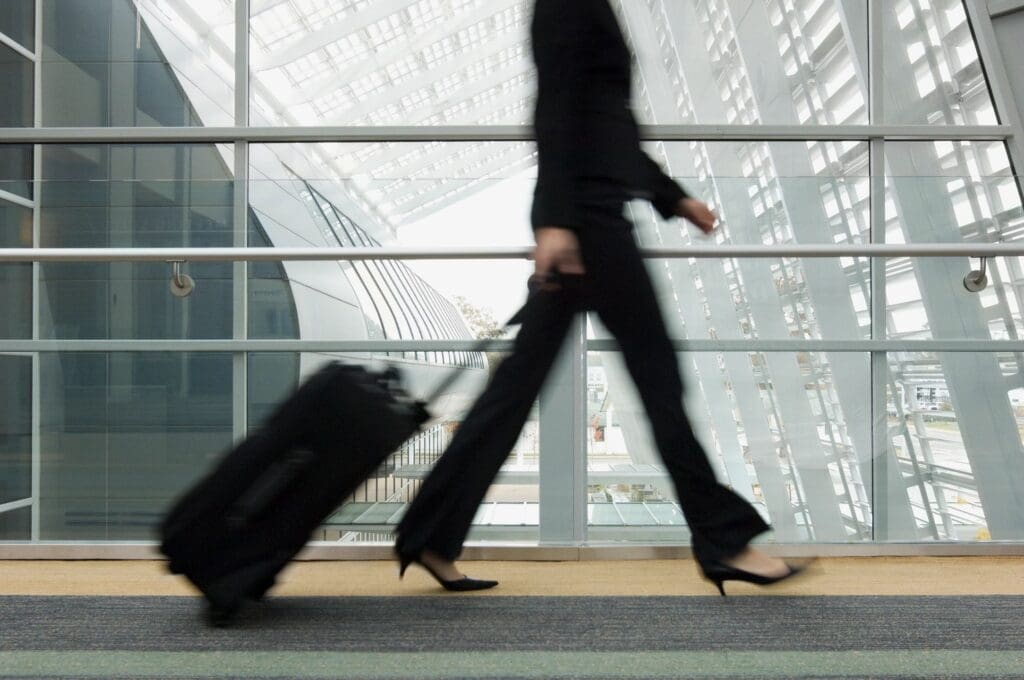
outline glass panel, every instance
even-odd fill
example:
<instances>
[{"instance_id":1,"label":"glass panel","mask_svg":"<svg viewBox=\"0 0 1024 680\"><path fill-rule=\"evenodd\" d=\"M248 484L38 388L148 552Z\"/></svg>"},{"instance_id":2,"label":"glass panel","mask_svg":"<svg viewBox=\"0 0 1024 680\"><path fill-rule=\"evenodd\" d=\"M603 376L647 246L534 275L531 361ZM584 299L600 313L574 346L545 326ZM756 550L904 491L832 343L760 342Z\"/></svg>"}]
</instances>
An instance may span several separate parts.
<instances>
[{"instance_id":1,"label":"glass panel","mask_svg":"<svg viewBox=\"0 0 1024 680\"><path fill-rule=\"evenodd\" d=\"M382 145L293 144L251 147L250 244L255 246L330 247L369 248L394 245L416 247L524 245L532 239L527 217L533 186L525 144L396 144ZM466 305L504 321L522 304L530 268L525 261L456 261L291 262L250 268L250 331L253 337L299 337L310 339L463 339L471 337L455 299L465 297ZM460 364L458 356L409 352L407 358Z\"/></svg>"},{"instance_id":2,"label":"glass panel","mask_svg":"<svg viewBox=\"0 0 1024 680\"><path fill-rule=\"evenodd\" d=\"M694 195L710 203L721 219L711 242L726 244L857 244L869 241L870 182L866 172L868 161L867 144L856 142L721 142L699 143L666 143L650 148L650 153ZM648 265L661 297L672 335L694 339L787 338L864 339L870 336L870 261L862 258L705 259L652 259ZM710 240L676 220L664 222L649 204L637 202L631 206L630 215L641 243L652 246L707 245Z\"/></svg>"},{"instance_id":3,"label":"glass panel","mask_svg":"<svg viewBox=\"0 0 1024 680\"><path fill-rule=\"evenodd\" d=\"M0 355L0 402L3 406L0 410L0 505L26 499L31 497L31 455L32 451L31 412L32 395L31 358L26 356L10 356ZM4 514L0 514L0 527L4 518ZM0 539L4 529L0 528Z\"/></svg>"},{"instance_id":4,"label":"glass panel","mask_svg":"<svg viewBox=\"0 0 1024 680\"><path fill-rule=\"evenodd\" d=\"M138 3L119 0L43 0L43 124L47 126L192 126L231 125L234 119L233 100L234 0L174 0L158 3Z\"/></svg>"},{"instance_id":5,"label":"glass panel","mask_svg":"<svg viewBox=\"0 0 1024 680\"><path fill-rule=\"evenodd\" d=\"M32 127L34 123L34 63L5 45L0 44L0 127Z\"/></svg>"},{"instance_id":6,"label":"glass panel","mask_svg":"<svg viewBox=\"0 0 1024 680\"><path fill-rule=\"evenodd\" d=\"M15 510L0 514L0 541L26 541L31 539L31 507L24 507Z\"/></svg>"},{"instance_id":7,"label":"glass panel","mask_svg":"<svg viewBox=\"0 0 1024 680\"><path fill-rule=\"evenodd\" d=\"M870 180L868 175L869 159L867 143L855 141L812 141L801 142L668 142L648 145L648 154L693 195L709 203L719 214L720 220L715 237L718 242L741 244L804 244L865 243L869 241ZM671 228L662 228L670 244L683 242L678 221L670 221ZM686 231L696 243L707 243L694 229Z\"/></svg>"},{"instance_id":8,"label":"glass panel","mask_svg":"<svg viewBox=\"0 0 1024 680\"><path fill-rule=\"evenodd\" d=\"M232 356L228 354L113 353L41 354L41 539L46 540L154 540L157 523L171 502L201 476L232 441Z\"/></svg>"},{"instance_id":9,"label":"glass panel","mask_svg":"<svg viewBox=\"0 0 1024 680\"><path fill-rule=\"evenodd\" d=\"M872 537L870 394L869 356L865 353L695 352L677 355L687 384L687 410L699 439L704 443L720 480L749 500L773 525L772 539L782 543L810 541L829 542L867 541ZM588 357L587 413L589 522L588 539L680 543L688 538L673 487L653 442L647 417L619 352L589 352Z\"/></svg>"},{"instance_id":10,"label":"glass panel","mask_svg":"<svg viewBox=\"0 0 1024 680\"><path fill-rule=\"evenodd\" d=\"M468 540L473 541L518 542L535 542L539 541L540 503L540 459L541 443L540 420L540 402L536 401L533 406L517 441L494 483L489 490L475 516ZM463 418L461 414L446 426L453 433ZM503 357L490 355L492 363L492 370ZM563 455L567 452L553 451L554 455ZM461 394L469 397L468 391ZM571 489L565 489L567 495Z\"/></svg>"},{"instance_id":11,"label":"glass panel","mask_svg":"<svg viewBox=\"0 0 1024 680\"><path fill-rule=\"evenodd\" d=\"M870 264L863 258L824 259L725 259L705 258L689 259L650 259L647 265L659 297L670 335L675 338L694 340L779 339L813 339L846 340L867 339L870 334ZM607 332L596 317L591 318L590 338L607 338Z\"/></svg>"},{"instance_id":12,"label":"glass panel","mask_svg":"<svg viewBox=\"0 0 1024 680\"><path fill-rule=\"evenodd\" d=\"M1004 142L937 141L933 142L892 142L886 144L886 163L888 167L886 212L887 228L886 241L892 243L957 242L993 242L1019 240L1024 232L1024 218L1019 177L1015 177Z\"/></svg>"},{"instance_id":13,"label":"glass panel","mask_svg":"<svg viewBox=\"0 0 1024 680\"><path fill-rule=\"evenodd\" d=\"M1024 539L1024 512L1019 495L1024 478L1024 451L1021 440L1024 422L1024 386L1021 382L1019 354L971 353L901 353L889 355L888 422L892 450L899 475L889 474L888 492L902 484L910 498L916 532L904 536L880 535L878 539L949 540L965 541L1018 540Z\"/></svg>"},{"instance_id":14,"label":"glass panel","mask_svg":"<svg viewBox=\"0 0 1024 680\"><path fill-rule=\"evenodd\" d=\"M0 268L0 301L3 301L4 313L0 315L0 339L32 338L32 265L28 263L1 263ZM33 213L31 209L0 200L0 248L31 248L33 239Z\"/></svg>"},{"instance_id":15,"label":"glass panel","mask_svg":"<svg viewBox=\"0 0 1024 680\"><path fill-rule=\"evenodd\" d=\"M883 14L883 45L885 84L884 116L887 124L985 125L997 124L998 120L963 0L897 0L880 4Z\"/></svg>"},{"instance_id":16,"label":"glass panel","mask_svg":"<svg viewBox=\"0 0 1024 680\"><path fill-rule=\"evenodd\" d=\"M4 34L30 51L35 51L35 8L36 0L4 0L0 5L0 33Z\"/></svg>"},{"instance_id":17,"label":"glass panel","mask_svg":"<svg viewBox=\"0 0 1024 680\"><path fill-rule=\"evenodd\" d=\"M319 0L303 0L254 5L251 27L254 120L267 125L378 125L527 124L532 117L533 67L527 42L532 3L516 0L446 5L415 2L350 4ZM649 123L866 123L865 86L859 74L866 72L866 0L845 0L841 3L773 0L742 4L660 1L611 3L620 14L620 23L637 53L637 92L634 102L638 117Z\"/></svg>"},{"instance_id":18,"label":"glass panel","mask_svg":"<svg viewBox=\"0 0 1024 680\"><path fill-rule=\"evenodd\" d=\"M233 181L229 163L231 147L175 145L44 146L41 237L43 247L222 247L233 245ZM198 284L190 298L175 298L169 291L171 269L167 263L52 263L41 266L41 289L46 311L42 315L41 336L59 338L220 338L232 336L232 264L227 262L189 263L184 269Z\"/></svg>"},{"instance_id":19,"label":"glass panel","mask_svg":"<svg viewBox=\"0 0 1024 680\"><path fill-rule=\"evenodd\" d=\"M886 283L888 338L914 340L938 339L1017 340L1023 328L1021 316L1022 301L1020 289L1023 259L1018 257L995 258L989 260L986 273L988 285L982 292L974 293L965 289L963 277L980 266L976 258L891 258Z\"/></svg>"},{"instance_id":20,"label":"glass panel","mask_svg":"<svg viewBox=\"0 0 1024 680\"><path fill-rule=\"evenodd\" d=\"M250 433L263 426L277 405L285 400L298 387L300 362L300 355L296 353L249 353L247 356L248 422Z\"/></svg>"},{"instance_id":21,"label":"glass panel","mask_svg":"<svg viewBox=\"0 0 1024 680\"><path fill-rule=\"evenodd\" d=\"M888 243L984 243L1017 241L1024 236L1024 221L1019 180L1014 174L1003 142L944 142L894 142L886 145L886 158L891 176L887 178L886 239ZM887 291L889 337L921 339L931 338L1016 339L1021 331L1021 299L1019 285L1024 277L1024 260L1016 256L988 260L988 287L980 293L970 293L963 286L963 276L980 265L977 260L959 258L897 258L888 260Z\"/></svg>"},{"instance_id":22,"label":"glass panel","mask_svg":"<svg viewBox=\"0 0 1024 680\"><path fill-rule=\"evenodd\" d=\"M283 246L371 247L378 244L427 247L452 246L520 246L530 242L529 213L536 168L531 146L519 143L392 143L253 146L250 200L265 242ZM717 240L723 243L862 243L868 234L869 185L866 143L855 142L714 143L652 144L649 152L696 195L708 200L723 217ZM688 323L688 337L855 339L869 337L869 262L863 259L746 261L664 260L650 263L663 291L667 315ZM304 337L451 338L435 313L423 319L417 310L446 305L433 299L438 291L444 297L464 296L473 307L488 310L502 322L520 306L530 265L522 261L464 263L415 261L406 263L287 263L255 286L272 296L282 287L281 268L287 273ZM638 202L630 207L641 243L656 245L703 243L676 220L664 222L650 206ZM700 313L711 309L710 324ZM337 328L325 329L328 318Z\"/></svg>"},{"instance_id":23,"label":"glass panel","mask_svg":"<svg viewBox=\"0 0 1024 680\"><path fill-rule=\"evenodd\" d=\"M33 147L29 145L0 145L0 190L32 200L33 196L32 182L33 178Z\"/></svg>"}]
</instances>

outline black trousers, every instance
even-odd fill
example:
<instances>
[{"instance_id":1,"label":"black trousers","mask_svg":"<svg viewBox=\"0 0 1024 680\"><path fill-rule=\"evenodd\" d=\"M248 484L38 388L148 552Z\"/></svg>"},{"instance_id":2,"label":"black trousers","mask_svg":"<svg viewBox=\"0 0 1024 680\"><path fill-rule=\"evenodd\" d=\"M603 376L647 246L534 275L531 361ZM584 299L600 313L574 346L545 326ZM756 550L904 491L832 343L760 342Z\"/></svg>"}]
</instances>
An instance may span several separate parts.
<instances>
[{"instance_id":1,"label":"black trousers","mask_svg":"<svg viewBox=\"0 0 1024 680\"><path fill-rule=\"evenodd\" d=\"M691 532L695 557L703 564L738 554L754 537L770 528L746 500L718 482L705 452L696 438L682 406L683 388L674 349L670 343L655 293L631 230L619 204L595 214L595 224L579 233L581 255L587 272L577 286L563 286L560 290L535 292L528 301L512 354L500 364L490 384L476 402L397 527L397 552L415 556L426 549L451 561L458 557L476 511L518 438L576 312L592 309L618 341L629 372L636 385L653 428L654 437Z\"/></svg>"}]
</instances>

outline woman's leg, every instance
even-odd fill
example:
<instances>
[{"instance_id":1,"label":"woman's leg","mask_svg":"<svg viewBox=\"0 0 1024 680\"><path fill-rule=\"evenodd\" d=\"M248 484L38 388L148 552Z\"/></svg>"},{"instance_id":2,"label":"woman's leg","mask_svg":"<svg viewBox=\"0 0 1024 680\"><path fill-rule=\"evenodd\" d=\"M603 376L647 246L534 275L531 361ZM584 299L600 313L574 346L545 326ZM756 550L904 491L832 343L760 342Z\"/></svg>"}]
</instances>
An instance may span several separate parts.
<instances>
[{"instance_id":1,"label":"woman's leg","mask_svg":"<svg viewBox=\"0 0 1024 680\"><path fill-rule=\"evenodd\" d=\"M683 389L675 352L671 345L653 287L627 222L622 220L619 228L605 230L596 238L586 238L586 233L581 235L581 250L589 271L602 274L591 278L594 307L619 344L627 367L637 387L650 420L658 449L674 485L682 509L693 536L694 555L701 564L736 558L755 536L770 528L746 500L718 482L705 452L695 436L682 404Z\"/></svg>"},{"instance_id":2,"label":"woman's leg","mask_svg":"<svg viewBox=\"0 0 1024 680\"><path fill-rule=\"evenodd\" d=\"M396 550L402 555L417 556L426 551L450 562L458 557L474 516L487 491L516 442L567 332L572 317L577 310L577 301L568 290L536 292L530 298L513 351L499 366L492 380L459 427L452 441L429 475L397 528Z\"/></svg>"}]
</instances>

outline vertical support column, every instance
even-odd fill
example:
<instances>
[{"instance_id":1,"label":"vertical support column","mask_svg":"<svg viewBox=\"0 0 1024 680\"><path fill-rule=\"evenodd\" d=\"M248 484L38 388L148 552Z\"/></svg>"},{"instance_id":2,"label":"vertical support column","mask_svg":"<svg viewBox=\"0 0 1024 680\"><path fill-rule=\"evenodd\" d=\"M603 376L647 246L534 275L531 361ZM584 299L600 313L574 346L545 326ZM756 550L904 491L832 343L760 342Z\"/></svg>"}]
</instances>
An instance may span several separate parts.
<instances>
[{"instance_id":1,"label":"vertical support column","mask_svg":"<svg viewBox=\"0 0 1024 680\"><path fill-rule=\"evenodd\" d=\"M1000 122L1012 126L1014 132L1006 142L1012 167L1017 177L1018 189L1024 193L1024 138L1021 133L1024 129L1024 113L1018 109L994 28L992 17L986 3L979 0L966 0L965 5L980 59Z\"/></svg>"},{"instance_id":2,"label":"vertical support column","mask_svg":"<svg viewBox=\"0 0 1024 680\"><path fill-rule=\"evenodd\" d=\"M41 480L41 372L39 353L34 351L31 355L31 496L32 500L30 537L32 541L40 540L41 529L40 504ZM34 64L34 128L42 127L42 56L43 52L42 17L42 0L36 0L34 10L35 59ZM39 248L41 244L42 167L41 156L42 146L37 144L33 146L33 203L32 248ZM32 339L37 342L40 338L40 292L41 262L32 262Z\"/></svg>"},{"instance_id":3,"label":"vertical support column","mask_svg":"<svg viewBox=\"0 0 1024 680\"><path fill-rule=\"evenodd\" d=\"M872 439L871 474L870 484L872 541L885 540L888 514L887 492L890 480L886 399L888 364L887 353L873 350L870 355L871 369L871 406L870 411ZM868 85L869 111L869 123L876 126L884 124L883 4L884 0L868 0L868 15L869 80ZM883 137L875 137L869 143L870 203L870 239L873 244L885 244L886 218L885 145ZM886 295L886 277L887 259L875 257L871 264L871 338L875 341L884 340L887 334Z\"/></svg>"},{"instance_id":4,"label":"vertical support column","mask_svg":"<svg viewBox=\"0 0 1024 680\"><path fill-rule=\"evenodd\" d=\"M587 482L585 425L586 353L585 317L579 314L570 327L568 336L540 397L540 415L539 542L543 545L581 545L586 538L586 486Z\"/></svg>"},{"instance_id":5,"label":"vertical support column","mask_svg":"<svg viewBox=\"0 0 1024 680\"><path fill-rule=\"evenodd\" d=\"M249 123L249 0L235 0L235 126L245 129ZM244 247L248 244L247 233L249 160L249 141L239 140L234 147L233 242L234 247ZM233 437L236 441L247 435L248 427L247 353L236 351L233 355L233 384L232 388L233 420ZM248 327L248 266L246 262L234 262L233 267L233 339L239 341L247 339Z\"/></svg>"}]
</instances>

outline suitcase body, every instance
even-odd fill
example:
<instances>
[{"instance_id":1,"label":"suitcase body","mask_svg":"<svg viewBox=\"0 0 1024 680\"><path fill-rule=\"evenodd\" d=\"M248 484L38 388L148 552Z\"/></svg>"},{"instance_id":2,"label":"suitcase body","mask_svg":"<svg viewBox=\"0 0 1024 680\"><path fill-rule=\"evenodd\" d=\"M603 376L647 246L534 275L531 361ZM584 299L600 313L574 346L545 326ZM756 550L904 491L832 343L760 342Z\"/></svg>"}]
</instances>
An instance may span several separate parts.
<instances>
[{"instance_id":1,"label":"suitcase body","mask_svg":"<svg viewBox=\"0 0 1024 680\"><path fill-rule=\"evenodd\" d=\"M207 597L210 622L222 626L245 600L257 600L274 584L278 572L301 550L319 524L429 417L422 403L412 401L401 391L397 372L371 373L358 366L331 363L309 378L290 398L280 405L264 425L229 452L208 475L177 501L161 525L161 550L168 558L171 572L183 574Z\"/></svg>"}]
</instances>

